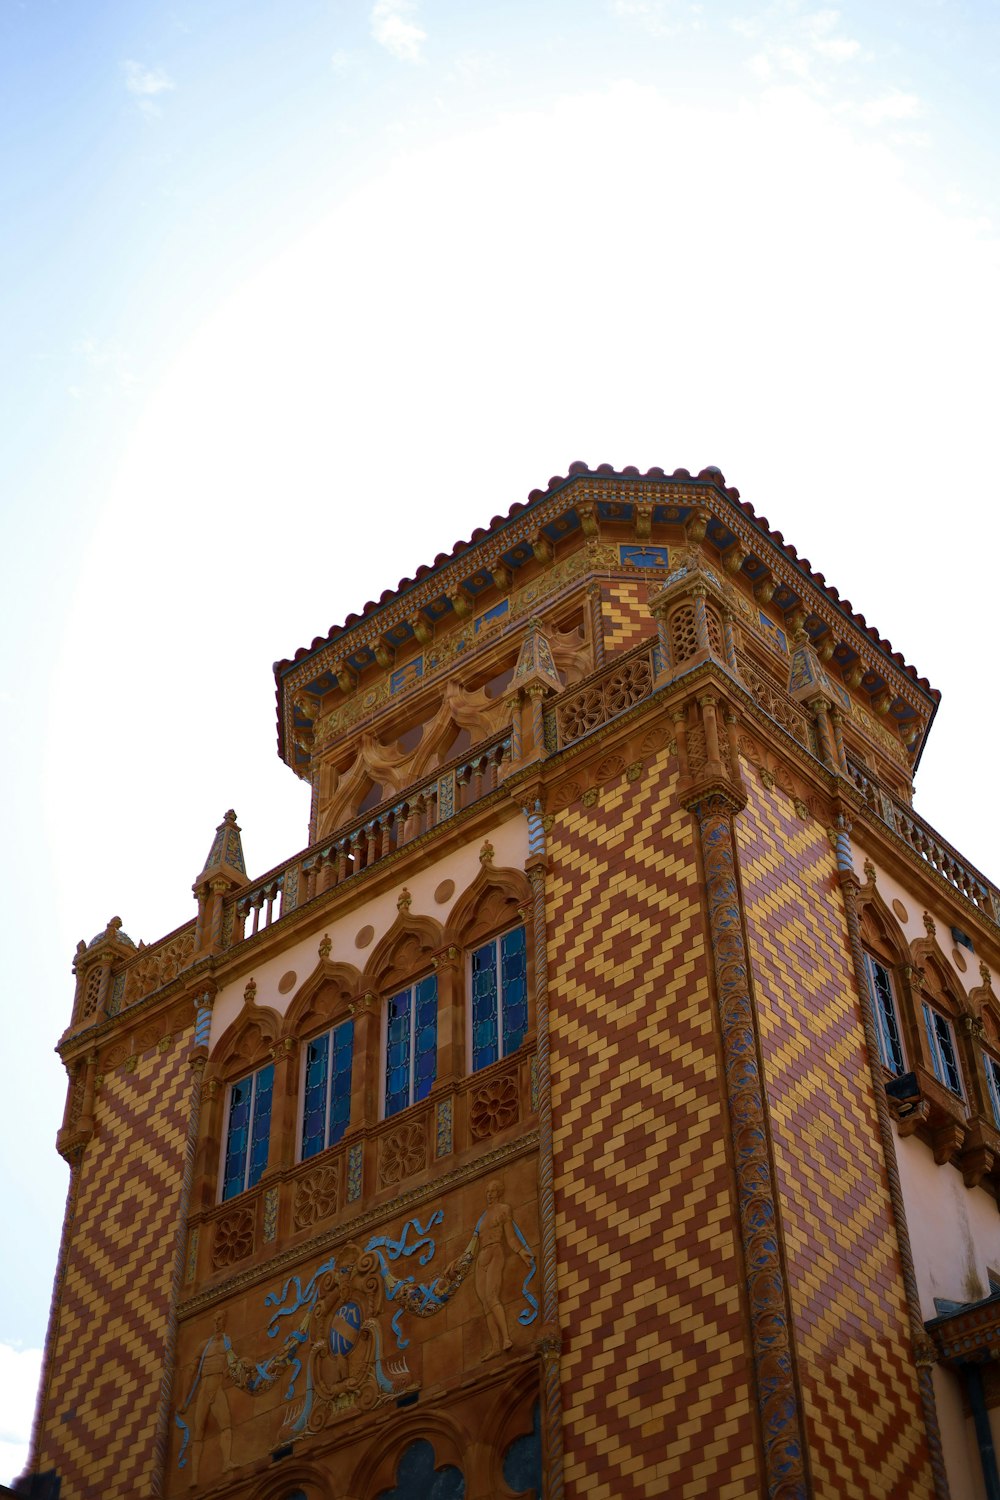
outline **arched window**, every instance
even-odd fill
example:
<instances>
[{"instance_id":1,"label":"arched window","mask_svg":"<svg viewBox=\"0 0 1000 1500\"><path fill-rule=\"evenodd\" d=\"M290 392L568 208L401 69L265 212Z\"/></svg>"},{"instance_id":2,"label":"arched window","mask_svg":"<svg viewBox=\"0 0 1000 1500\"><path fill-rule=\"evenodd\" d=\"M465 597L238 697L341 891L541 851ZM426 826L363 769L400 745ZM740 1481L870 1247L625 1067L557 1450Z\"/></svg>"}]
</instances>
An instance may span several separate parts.
<instances>
[{"instance_id":1,"label":"arched window","mask_svg":"<svg viewBox=\"0 0 1000 1500\"><path fill-rule=\"evenodd\" d=\"M432 919L410 913L408 893L400 901L400 916L372 954L364 979L380 1010L380 1079L378 1089L382 1118L388 1118L427 1098L438 1076L438 977L435 958L441 947L441 927Z\"/></svg>"},{"instance_id":2,"label":"arched window","mask_svg":"<svg viewBox=\"0 0 1000 1500\"><path fill-rule=\"evenodd\" d=\"M866 971L875 1019L880 1057L883 1064L893 1075L898 1075L907 1070L899 1018L899 1007L890 970L881 959L866 951L864 955Z\"/></svg>"},{"instance_id":3,"label":"arched window","mask_svg":"<svg viewBox=\"0 0 1000 1500\"><path fill-rule=\"evenodd\" d=\"M382 1490L376 1500L463 1500L466 1492L464 1476L459 1468L449 1465L435 1470L435 1453L432 1444L423 1438L409 1443L401 1455L396 1473L396 1484L391 1490Z\"/></svg>"},{"instance_id":4,"label":"arched window","mask_svg":"<svg viewBox=\"0 0 1000 1500\"><path fill-rule=\"evenodd\" d=\"M920 996L920 1018L923 1024L930 1066L937 1080L959 1098L964 1100L964 1088L954 1027L954 1018L960 1011L960 1002L953 993L949 977L942 969L935 954L921 954L924 960L922 992Z\"/></svg>"}]
</instances>

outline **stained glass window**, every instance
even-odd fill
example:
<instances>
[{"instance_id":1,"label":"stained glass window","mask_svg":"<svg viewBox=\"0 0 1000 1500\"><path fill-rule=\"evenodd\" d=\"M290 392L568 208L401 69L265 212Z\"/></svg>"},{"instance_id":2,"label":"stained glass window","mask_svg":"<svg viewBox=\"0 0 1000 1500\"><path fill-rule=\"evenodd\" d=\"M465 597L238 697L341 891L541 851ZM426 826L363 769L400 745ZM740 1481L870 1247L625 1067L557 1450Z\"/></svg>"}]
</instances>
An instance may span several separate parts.
<instances>
[{"instance_id":1,"label":"stained glass window","mask_svg":"<svg viewBox=\"0 0 1000 1500\"><path fill-rule=\"evenodd\" d=\"M989 1094L995 1121L1000 1129L1000 1063L990 1055L984 1053L983 1057Z\"/></svg>"},{"instance_id":2,"label":"stained glass window","mask_svg":"<svg viewBox=\"0 0 1000 1500\"><path fill-rule=\"evenodd\" d=\"M522 925L474 950L471 957L472 1051L472 1070L476 1071L515 1051L523 1040L528 1023L526 948L526 929Z\"/></svg>"},{"instance_id":3,"label":"stained glass window","mask_svg":"<svg viewBox=\"0 0 1000 1500\"><path fill-rule=\"evenodd\" d=\"M951 1091L961 1097L962 1093L961 1080L952 1031L948 1019L924 1001L922 1008L934 1073L939 1080Z\"/></svg>"},{"instance_id":4,"label":"stained glass window","mask_svg":"<svg viewBox=\"0 0 1000 1500\"><path fill-rule=\"evenodd\" d=\"M274 1069L272 1063L230 1086L224 1161L222 1199L226 1200L254 1186L260 1179L267 1165Z\"/></svg>"},{"instance_id":5,"label":"stained glass window","mask_svg":"<svg viewBox=\"0 0 1000 1500\"><path fill-rule=\"evenodd\" d=\"M339 1141L347 1127L350 1117L354 1025L353 1020L346 1020L336 1027L307 1043L305 1054L305 1070L301 1156L305 1160Z\"/></svg>"},{"instance_id":6,"label":"stained glass window","mask_svg":"<svg viewBox=\"0 0 1000 1500\"><path fill-rule=\"evenodd\" d=\"M390 1116L427 1097L436 1077L437 1049L437 977L431 975L389 998L387 1010L385 1080L385 1117Z\"/></svg>"},{"instance_id":7,"label":"stained glass window","mask_svg":"<svg viewBox=\"0 0 1000 1500\"><path fill-rule=\"evenodd\" d=\"M891 979L885 967L870 955L866 954L865 959L870 991L874 1010L880 1055L883 1063L895 1076L903 1073L905 1066Z\"/></svg>"}]
</instances>

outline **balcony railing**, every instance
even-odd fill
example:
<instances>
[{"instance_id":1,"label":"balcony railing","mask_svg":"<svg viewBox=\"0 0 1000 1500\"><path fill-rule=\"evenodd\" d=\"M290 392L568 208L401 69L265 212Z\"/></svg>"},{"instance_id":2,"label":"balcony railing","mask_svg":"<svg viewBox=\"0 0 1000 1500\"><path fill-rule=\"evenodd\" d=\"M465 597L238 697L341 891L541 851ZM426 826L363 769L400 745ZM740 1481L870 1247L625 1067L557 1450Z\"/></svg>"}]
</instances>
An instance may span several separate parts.
<instances>
[{"instance_id":1,"label":"balcony railing","mask_svg":"<svg viewBox=\"0 0 1000 1500\"><path fill-rule=\"evenodd\" d=\"M509 758L511 741L508 731L443 770L398 801L387 803L265 876L249 889L237 894L227 905L223 929L224 944L231 947L268 928L297 907L367 869L494 790L499 783L501 765Z\"/></svg>"},{"instance_id":2,"label":"balcony railing","mask_svg":"<svg viewBox=\"0 0 1000 1500\"><path fill-rule=\"evenodd\" d=\"M993 921L1000 922L1000 891L961 856L909 807L873 780L862 766L848 755L848 768L851 779L871 812L902 839L912 851Z\"/></svg>"}]
</instances>

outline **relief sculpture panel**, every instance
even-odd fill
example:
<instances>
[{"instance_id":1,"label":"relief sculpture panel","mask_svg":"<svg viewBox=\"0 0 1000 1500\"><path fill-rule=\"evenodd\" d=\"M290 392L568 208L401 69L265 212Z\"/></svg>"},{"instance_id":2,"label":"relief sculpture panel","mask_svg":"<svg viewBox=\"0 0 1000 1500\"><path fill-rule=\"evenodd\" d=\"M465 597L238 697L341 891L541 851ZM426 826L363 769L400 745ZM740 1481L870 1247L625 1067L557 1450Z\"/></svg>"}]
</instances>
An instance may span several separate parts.
<instances>
[{"instance_id":1,"label":"relief sculpture panel","mask_svg":"<svg viewBox=\"0 0 1000 1500\"><path fill-rule=\"evenodd\" d=\"M498 1175L455 1188L438 1202L362 1236L346 1239L288 1276L243 1292L241 1297L189 1320L183 1328L170 1488L175 1495L218 1483L281 1447L307 1439L322 1453L324 1436L337 1438L339 1455L343 1450L344 1423L353 1425L363 1448L366 1415L410 1393L441 1395L489 1361L522 1355L533 1346L539 1319L535 1163L522 1160Z\"/></svg>"}]
</instances>

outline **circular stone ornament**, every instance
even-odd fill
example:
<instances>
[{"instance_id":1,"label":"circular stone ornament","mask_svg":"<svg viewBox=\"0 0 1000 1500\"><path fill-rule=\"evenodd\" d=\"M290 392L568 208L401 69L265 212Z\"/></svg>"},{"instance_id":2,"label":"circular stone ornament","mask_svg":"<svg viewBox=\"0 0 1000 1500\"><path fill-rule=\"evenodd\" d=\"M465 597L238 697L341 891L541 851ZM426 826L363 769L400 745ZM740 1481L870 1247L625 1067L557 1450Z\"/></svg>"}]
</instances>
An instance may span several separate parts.
<instances>
[{"instance_id":1,"label":"circular stone ornament","mask_svg":"<svg viewBox=\"0 0 1000 1500\"><path fill-rule=\"evenodd\" d=\"M293 970L289 970L284 973L280 979L278 985L278 992L283 995L289 993L294 987L297 981L297 973Z\"/></svg>"},{"instance_id":2,"label":"circular stone ornament","mask_svg":"<svg viewBox=\"0 0 1000 1500\"><path fill-rule=\"evenodd\" d=\"M362 949L370 945L374 936L374 927L370 924L366 924L356 933L355 942L357 948Z\"/></svg>"},{"instance_id":3,"label":"circular stone ornament","mask_svg":"<svg viewBox=\"0 0 1000 1500\"><path fill-rule=\"evenodd\" d=\"M437 904L443 904L447 902L455 892L455 882L451 879L446 879L439 883L434 892L434 899Z\"/></svg>"},{"instance_id":4,"label":"circular stone ornament","mask_svg":"<svg viewBox=\"0 0 1000 1500\"><path fill-rule=\"evenodd\" d=\"M893 911L900 922L906 924L909 920L909 915L906 908L901 901L897 899L893 899L892 904Z\"/></svg>"}]
</instances>

